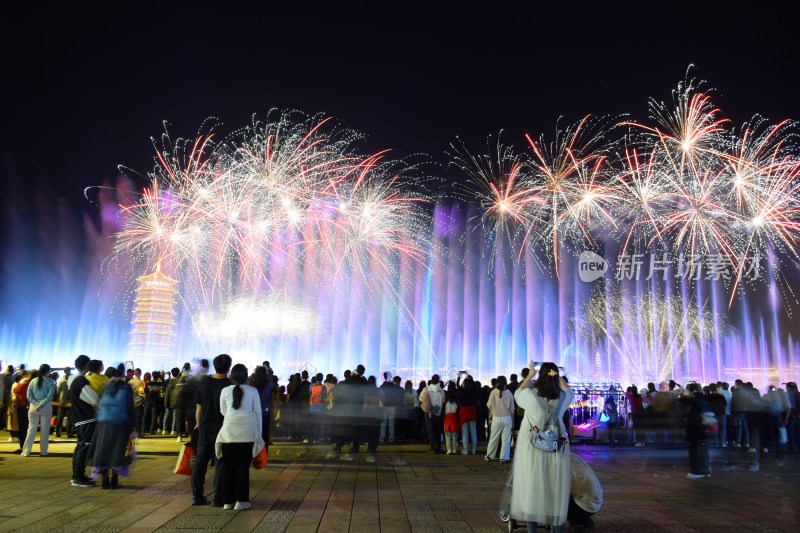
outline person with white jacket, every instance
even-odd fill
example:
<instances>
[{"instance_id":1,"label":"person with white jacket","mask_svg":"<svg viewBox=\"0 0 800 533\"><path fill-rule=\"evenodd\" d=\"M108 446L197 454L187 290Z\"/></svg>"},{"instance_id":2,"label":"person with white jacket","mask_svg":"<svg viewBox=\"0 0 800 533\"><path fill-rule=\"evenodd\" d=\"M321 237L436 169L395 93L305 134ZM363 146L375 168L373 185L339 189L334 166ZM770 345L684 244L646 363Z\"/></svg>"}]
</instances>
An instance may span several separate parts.
<instances>
[{"instance_id":1,"label":"person with white jacket","mask_svg":"<svg viewBox=\"0 0 800 533\"><path fill-rule=\"evenodd\" d=\"M215 441L215 455L222 460L222 501L224 509L241 511L250 509L249 494L249 470L252 460L265 446L262 436L262 415L261 404L258 392L254 387L247 385L248 371L246 365L238 364L231 369L230 379L235 384L222 389L220 399L220 412L224 417L224 421Z\"/></svg>"},{"instance_id":2,"label":"person with white jacket","mask_svg":"<svg viewBox=\"0 0 800 533\"><path fill-rule=\"evenodd\" d=\"M440 379L438 374L434 374L431 379L430 383L421 393L419 399L428 422L430 446L435 454L443 454L441 443L443 432L443 418L444 392L440 385Z\"/></svg>"},{"instance_id":3,"label":"person with white jacket","mask_svg":"<svg viewBox=\"0 0 800 533\"><path fill-rule=\"evenodd\" d=\"M486 461L492 461L498 449L500 445L500 463L506 463L510 461L511 436L515 403L513 395L507 388L507 381L505 376L498 376L497 381L497 387L491 392L487 404L492 422L490 437L485 458Z\"/></svg>"}]
</instances>

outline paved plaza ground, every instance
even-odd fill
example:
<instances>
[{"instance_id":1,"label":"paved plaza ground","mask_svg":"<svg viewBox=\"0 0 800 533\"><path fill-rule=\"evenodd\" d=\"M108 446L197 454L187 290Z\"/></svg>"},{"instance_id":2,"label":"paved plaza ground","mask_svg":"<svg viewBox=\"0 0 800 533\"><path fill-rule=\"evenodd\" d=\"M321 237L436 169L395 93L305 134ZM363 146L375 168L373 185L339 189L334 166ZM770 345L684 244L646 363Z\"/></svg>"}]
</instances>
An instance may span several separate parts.
<instances>
[{"instance_id":1,"label":"paved plaza ground","mask_svg":"<svg viewBox=\"0 0 800 533\"><path fill-rule=\"evenodd\" d=\"M393 445L381 447L376 464L367 464L362 453L353 464L324 459L329 446L276 443L270 450L270 467L260 471L251 470L250 492L254 509L244 512L191 506L190 478L172 473L180 444L173 438L149 438L138 441L139 456L131 479L122 479L120 490L70 487L72 440L51 440L50 457L38 457L38 445L27 459L11 453L18 445L7 442L8 434L0 431L0 531L45 532L249 532L428 532L451 531L499 532L507 529L498 514L498 507L511 466L485 462L482 455L454 456L429 454L425 445ZM764 459L760 473L747 472L744 451L712 450L713 476L709 479L689 480L687 452L682 449L660 449L625 447L610 450L605 446L575 445L572 450L582 456L593 468L605 488L605 504L594 520L598 532L703 531L797 531L800 523L800 456L787 456L783 467L776 464L771 456ZM725 461L739 461L735 471L722 471ZM207 491L211 485L210 469Z\"/></svg>"}]
</instances>

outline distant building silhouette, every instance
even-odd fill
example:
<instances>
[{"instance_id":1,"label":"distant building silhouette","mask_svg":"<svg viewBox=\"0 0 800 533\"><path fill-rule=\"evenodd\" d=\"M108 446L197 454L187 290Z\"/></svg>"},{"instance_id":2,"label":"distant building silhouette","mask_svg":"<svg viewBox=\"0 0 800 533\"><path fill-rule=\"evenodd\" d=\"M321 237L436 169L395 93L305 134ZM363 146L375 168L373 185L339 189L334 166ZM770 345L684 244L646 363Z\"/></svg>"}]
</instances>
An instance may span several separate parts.
<instances>
[{"instance_id":1,"label":"distant building silhouette","mask_svg":"<svg viewBox=\"0 0 800 533\"><path fill-rule=\"evenodd\" d=\"M174 353L176 335L174 330L176 323L175 319L176 313L175 308L177 291L175 287L178 282L162 273L158 264L152 274L138 278L131 323L129 346L129 355L134 358L147 357L172 357Z\"/></svg>"}]
</instances>

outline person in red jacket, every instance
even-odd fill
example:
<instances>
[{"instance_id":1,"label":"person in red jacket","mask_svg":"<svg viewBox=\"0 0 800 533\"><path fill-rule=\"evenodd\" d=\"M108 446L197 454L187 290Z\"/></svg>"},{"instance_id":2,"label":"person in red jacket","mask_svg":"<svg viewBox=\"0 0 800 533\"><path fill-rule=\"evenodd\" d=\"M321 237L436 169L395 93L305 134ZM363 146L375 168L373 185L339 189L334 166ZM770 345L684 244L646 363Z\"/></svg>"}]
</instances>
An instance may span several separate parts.
<instances>
[{"instance_id":1,"label":"person in red jacket","mask_svg":"<svg viewBox=\"0 0 800 533\"><path fill-rule=\"evenodd\" d=\"M636 446L643 446L645 442L636 442L636 429L641 425L642 417L645 413L642 401L637 386L633 385L627 389L625 394L629 405L629 412L631 416L631 424L633 428L632 438Z\"/></svg>"},{"instance_id":2,"label":"person in red jacket","mask_svg":"<svg viewBox=\"0 0 800 533\"><path fill-rule=\"evenodd\" d=\"M15 406L18 424L18 432L17 430L19 448L12 453L18 454L22 454L23 450L23 446L28 432L29 418L28 414L29 404L27 397L27 393L31 378L31 374L26 371L20 371L20 380L13 385L11 403Z\"/></svg>"},{"instance_id":3,"label":"person in red jacket","mask_svg":"<svg viewBox=\"0 0 800 533\"><path fill-rule=\"evenodd\" d=\"M310 387L309 406L309 414L308 433L313 444L322 441L323 420L325 408L326 388L323 382L323 377L322 373L318 373L313 379Z\"/></svg>"}]
</instances>

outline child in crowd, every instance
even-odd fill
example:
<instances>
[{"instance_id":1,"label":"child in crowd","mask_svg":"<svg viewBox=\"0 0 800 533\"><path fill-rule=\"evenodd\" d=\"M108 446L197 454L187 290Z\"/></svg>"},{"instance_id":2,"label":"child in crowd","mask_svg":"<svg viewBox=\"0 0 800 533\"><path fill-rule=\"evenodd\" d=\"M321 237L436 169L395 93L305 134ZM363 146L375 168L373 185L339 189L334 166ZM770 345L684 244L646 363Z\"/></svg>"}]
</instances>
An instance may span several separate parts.
<instances>
[{"instance_id":1,"label":"child in crowd","mask_svg":"<svg viewBox=\"0 0 800 533\"><path fill-rule=\"evenodd\" d=\"M103 386L110 380L103 372L104 368L102 361L98 360L90 360L88 364L88 371L86 378L91 388L98 394Z\"/></svg>"},{"instance_id":2,"label":"child in crowd","mask_svg":"<svg viewBox=\"0 0 800 533\"><path fill-rule=\"evenodd\" d=\"M451 381L448 385L445 395L445 404L443 424L444 426L447 455L457 454L457 445L458 433L460 428L458 416L457 391L455 384Z\"/></svg>"}]
</instances>

